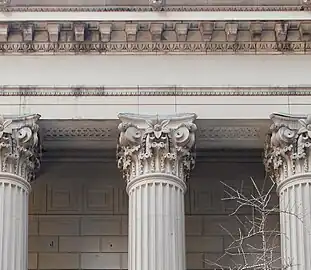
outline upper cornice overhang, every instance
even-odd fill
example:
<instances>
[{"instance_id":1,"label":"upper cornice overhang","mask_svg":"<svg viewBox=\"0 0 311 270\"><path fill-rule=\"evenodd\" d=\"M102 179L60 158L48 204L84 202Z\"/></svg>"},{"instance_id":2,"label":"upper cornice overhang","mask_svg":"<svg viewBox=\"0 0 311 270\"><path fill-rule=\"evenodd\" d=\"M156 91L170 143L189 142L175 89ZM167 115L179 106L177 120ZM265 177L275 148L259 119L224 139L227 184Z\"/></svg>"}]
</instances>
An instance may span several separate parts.
<instances>
[{"instance_id":1,"label":"upper cornice overhang","mask_svg":"<svg viewBox=\"0 0 311 270\"><path fill-rule=\"evenodd\" d=\"M121 6L118 0L113 1L114 6L104 5L95 7L90 0L87 6L79 6L79 0L75 1L76 6L67 6L54 1L59 6L52 6L49 0L43 1L41 6L35 6L36 1L28 0L21 5L19 0L1 0L9 3L0 7L0 54L37 54L41 55L50 54L220 54L224 53L235 54L290 54L294 53L305 54L311 51L311 10L307 0L289 0L283 1L275 0L263 1L251 0L222 2L221 6L215 1L200 0L185 2L181 5L178 1L174 1L175 5L171 5L169 0L165 1L163 7L159 10L155 10L145 1L129 1L129 6Z\"/></svg>"},{"instance_id":2,"label":"upper cornice overhang","mask_svg":"<svg viewBox=\"0 0 311 270\"><path fill-rule=\"evenodd\" d=\"M125 20L121 21L115 20L106 20L108 16L116 13L109 13L100 16L92 13L98 16L97 20L48 20L47 16L44 20L13 20L8 15L8 20L0 22L0 54L133 54L221 54L225 53L234 54L291 54L296 53L308 55L311 51L311 13L309 14L310 20L233 20L210 20L198 20L194 18L187 20L176 20L172 21L163 16L161 20ZM145 17L146 13L139 13ZM56 12L54 16L60 16ZM75 13L79 17L81 13Z\"/></svg>"}]
</instances>

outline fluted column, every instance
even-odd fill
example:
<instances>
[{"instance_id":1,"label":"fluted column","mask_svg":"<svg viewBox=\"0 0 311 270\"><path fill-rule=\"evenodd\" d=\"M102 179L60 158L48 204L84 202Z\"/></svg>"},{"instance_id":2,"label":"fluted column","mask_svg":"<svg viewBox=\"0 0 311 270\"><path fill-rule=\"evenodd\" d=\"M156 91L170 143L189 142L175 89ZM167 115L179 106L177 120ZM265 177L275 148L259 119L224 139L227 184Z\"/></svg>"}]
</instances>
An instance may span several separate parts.
<instances>
[{"instance_id":1,"label":"fluted column","mask_svg":"<svg viewBox=\"0 0 311 270\"><path fill-rule=\"evenodd\" d=\"M302 270L311 269L311 154L311 116L298 116L279 114L272 114L271 118L273 122L266 144L265 155L265 164L268 171L277 183L277 189L280 200L280 216L281 248L283 265L290 270Z\"/></svg>"},{"instance_id":2,"label":"fluted column","mask_svg":"<svg viewBox=\"0 0 311 270\"><path fill-rule=\"evenodd\" d=\"M127 191L129 195L129 235L128 258L128 270L186 270L185 255L185 227L184 204L184 194L186 190L186 181L194 164L194 157L192 152L194 148L196 127L193 122L197 116L193 114L187 114L163 117L158 117L124 114L118 115L122 123L119 126L120 134L117 154L118 158L118 166L122 171L127 184Z\"/></svg>"},{"instance_id":3,"label":"fluted column","mask_svg":"<svg viewBox=\"0 0 311 270\"><path fill-rule=\"evenodd\" d=\"M28 197L30 190L30 182L34 177L39 165L40 147L38 136L38 126L36 123L39 118L38 114L21 117L12 117L4 118L0 116L0 270L28 270Z\"/></svg>"}]
</instances>

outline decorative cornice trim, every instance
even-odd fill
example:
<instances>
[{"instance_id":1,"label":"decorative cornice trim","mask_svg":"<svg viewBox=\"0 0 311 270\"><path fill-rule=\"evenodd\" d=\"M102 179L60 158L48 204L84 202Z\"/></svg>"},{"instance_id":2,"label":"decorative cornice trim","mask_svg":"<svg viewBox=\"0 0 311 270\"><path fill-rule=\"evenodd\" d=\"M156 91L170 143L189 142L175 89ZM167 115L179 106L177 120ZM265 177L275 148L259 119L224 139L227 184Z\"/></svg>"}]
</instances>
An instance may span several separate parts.
<instances>
[{"instance_id":1,"label":"decorative cornice trim","mask_svg":"<svg viewBox=\"0 0 311 270\"><path fill-rule=\"evenodd\" d=\"M204 55L227 54L253 54L257 55L274 54L311 54L311 42L300 41L294 42L289 41L281 42L272 41L264 42L254 42L256 41L246 42L241 41L235 42L228 42L224 41L220 42L164 42L110 42L106 43L100 42L84 42L80 43L76 42L54 43L50 42L4 42L0 43L0 54L5 55L23 55L27 54L34 55L82 55L86 54L101 55L106 55L143 54L147 55L176 54L197 54Z\"/></svg>"},{"instance_id":2,"label":"decorative cornice trim","mask_svg":"<svg viewBox=\"0 0 311 270\"><path fill-rule=\"evenodd\" d=\"M288 19L278 20L272 11L273 20L266 21L262 20L255 21L251 19L236 19L234 23L229 20L201 20L193 18L189 20L161 18L154 20L149 18L145 19L140 18L132 22L121 20L112 21L106 20L88 20L76 21L77 18L65 22L51 19L42 19L22 21L17 20L9 21L3 21L0 26L0 54L7 55L68 55L87 54L100 55L149 54L153 55L170 54L265 54L311 54L311 17L307 20L294 20ZM196 12L197 16L206 17L200 12ZM114 15L109 13L112 20Z\"/></svg>"},{"instance_id":3,"label":"decorative cornice trim","mask_svg":"<svg viewBox=\"0 0 311 270\"><path fill-rule=\"evenodd\" d=\"M90 126L86 127L82 125L75 127L45 127L41 128L42 137L44 141L53 141L80 140L104 141L109 140L107 141L115 140L116 136L118 132L117 127L113 128L94 126ZM199 126L197 133L197 138L201 140L207 141L226 140L256 140L260 139L260 127L240 126L211 126L202 128Z\"/></svg>"},{"instance_id":4,"label":"decorative cornice trim","mask_svg":"<svg viewBox=\"0 0 311 270\"><path fill-rule=\"evenodd\" d=\"M106 140L111 140L111 136L116 135L117 131L107 127L108 128L102 127L84 127L82 126L77 128L71 127L46 127L41 129L43 140L48 141L50 141L61 140L61 141L70 139L73 140L93 140L97 141ZM114 132L115 134L112 133Z\"/></svg>"},{"instance_id":5,"label":"decorative cornice trim","mask_svg":"<svg viewBox=\"0 0 311 270\"><path fill-rule=\"evenodd\" d=\"M171 86L133 87L120 87L92 86L73 85L69 86L44 86L32 85L16 86L0 85L0 96L65 96L69 97L90 96L311 96L311 86L294 86L296 85L285 87L263 86L253 87L203 87Z\"/></svg>"},{"instance_id":6,"label":"decorative cornice trim","mask_svg":"<svg viewBox=\"0 0 311 270\"><path fill-rule=\"evenodd\" d=\"M197 138L203 140L213 141L220 140L259 140L260 138L260 129L259 127L241 126L209 126L211 127L198 128L197 134Z\"/></svg>"},{"instance_id":7,"label":"decorative cornice trim","mask_svg":"<svg viewBox=\"0 0 311 270\"><path fill-rule=\"evenodd\" d=\"M4 12L149 12L155 10L150 6L84 6L74 6L70 7L62 6L55 7L49 6L27 6L29 7L21 6L7 6L1 9ZM211 12L220 11L295 11L308 10L308 7L304 7L299 5L285 6L276 6L270 5L272 6L165 6L161 8L161 12L178 12L201 11L213 11Z\"/></svg>"}]
</instances>

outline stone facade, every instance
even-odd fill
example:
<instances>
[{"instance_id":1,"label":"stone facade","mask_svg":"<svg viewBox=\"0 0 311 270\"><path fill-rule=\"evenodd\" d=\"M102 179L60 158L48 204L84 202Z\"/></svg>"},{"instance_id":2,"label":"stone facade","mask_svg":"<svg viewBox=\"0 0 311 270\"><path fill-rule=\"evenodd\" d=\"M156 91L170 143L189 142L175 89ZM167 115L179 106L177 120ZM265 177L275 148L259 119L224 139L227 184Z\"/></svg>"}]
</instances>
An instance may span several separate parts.
<instances>
[{"instance_id":1,"label":"stone facade","mask_svg":"<svg viewBox=\"0 0 311 270\"><path fill-rule=\"evenodd\" d=\"M205 261L218 259L224 252L231 239L219 224L237 235L240 224L230 215L236 205L222 200L225 192L221 181L238 189L242 185L247 194L254 194L251 177L260 185L268 175L278 184L272 195L272 202L280 205L280 213L271 216L267 226L277 227L280 219L281 237L276 238L277 249L273 255L291 263L289 270L307 270L311 268L311 260L307 255L311 253L310 214L310 150L311 100L310 73L311 31L310 0L265 0L225 1L154 0L72 1L2 0L0 6L0 132L0 270L27 270L27 252L29 270L85 270L89 269L170 270L215 269ZM242 209L241 216L250 217L253 211ZM255 246L261 240L254 239Z\"/></svg>"},{"instance_id":2,"label":"stone facade","mask_svg":"<svg viewBox=\"0 0 311 270\"><path fill-rule=\"evenodd\" d=\"M32 195L30 201L29 232L29 269L127 269L128 215L128 198L125 191L125 183L114 161L107 163L95 162L72 163L74 162L56 163L50 162L45 164L44 172L40 177L38 181L34 183ZM232 205L228 205L221 201L223 195L223 187L219 181L223 181L234 186L239 186L242 180L247 184L250 176L259 181L263 178L264 172L260 155L257 156L255 163L244 162L218 158L217 162L198 162L188 183L188 190L185 195L187 269L209 269L203 258L214 259L223 253L224 245L229 244L229 238L226 232L219 227L219 223L235 231L238 227L234 218L227 216L232 210Z\"/></svg>"}]
</instances>

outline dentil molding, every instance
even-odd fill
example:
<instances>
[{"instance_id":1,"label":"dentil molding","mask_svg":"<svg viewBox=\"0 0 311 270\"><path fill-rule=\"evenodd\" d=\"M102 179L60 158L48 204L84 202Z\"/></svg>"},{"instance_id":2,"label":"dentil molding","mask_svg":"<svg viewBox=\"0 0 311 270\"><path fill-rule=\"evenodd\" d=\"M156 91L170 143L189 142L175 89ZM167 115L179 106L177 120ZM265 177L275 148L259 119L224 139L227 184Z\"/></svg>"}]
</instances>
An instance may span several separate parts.
<instances>
[{"instance_id":1,"label":"dentil molding","mask_svg":"<svg viewBox=\"0 0 311 270\"><path fill-rule=\"evenodd\" d=\"M153 86L148 87L144 86L128 87L91 86L85 85L53 86L31 85L21 85L17 86L9 85L0 85L0 96L20 96L24 97L49 96L78 97L97 96L311 96L311 86L294 86L296 85L285 87L262 86L250 87L236 87L232 86L224 87L205 87L171 86Z\"/></svg>"},{"instance_id":2,"label":"dentil molding","mask_svg":"<svg viewBox=\"0 0 311 270\"><path fill-rule=\"evenodd\" d=\"M301 53L306 54L311 52L311 21L236 21L232 22L226 21L149 21L115 22L111 21L99 22L90 21L74 22L51 22L47 21L17 22L4 22L0 24L0 53L5 54L134 54L138 53L149 54L198 54L214 54L225 53L234 54L238 53L255 54L282 54Z\"/></svg>"}]
</instances>

